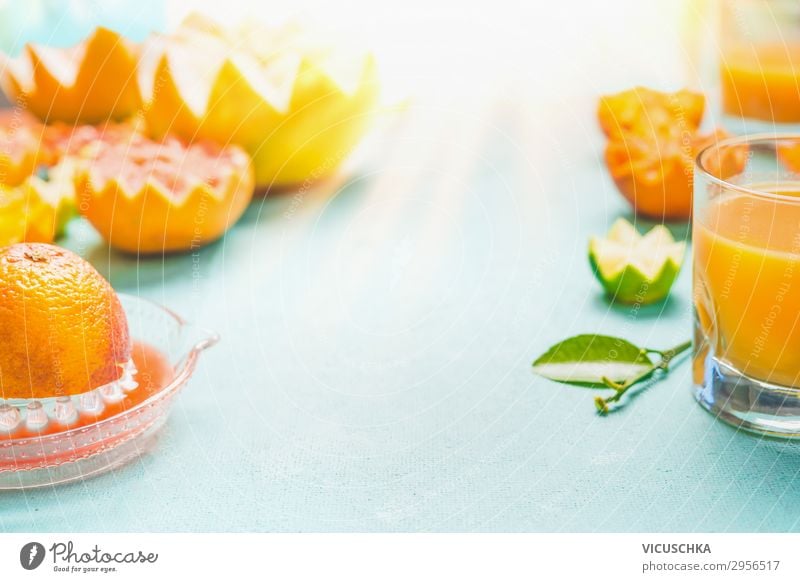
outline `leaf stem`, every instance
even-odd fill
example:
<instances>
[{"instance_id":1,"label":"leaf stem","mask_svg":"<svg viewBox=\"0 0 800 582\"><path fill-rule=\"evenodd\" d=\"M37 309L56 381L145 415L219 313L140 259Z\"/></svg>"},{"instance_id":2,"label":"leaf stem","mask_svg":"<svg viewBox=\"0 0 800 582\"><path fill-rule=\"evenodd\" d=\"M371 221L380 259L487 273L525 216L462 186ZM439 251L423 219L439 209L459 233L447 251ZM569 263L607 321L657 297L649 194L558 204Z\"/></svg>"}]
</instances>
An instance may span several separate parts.
<instances>
[{"instance_id":1,"label":"leaf stem","mask_svg":"<svg viewBox=\"0 0 800 582\"><path fill-rule=\"evenodd\" d=\"M633 378L628 379L622 383L615 382L606 377L602 378L603 384L612 389L615 390L615 394L607 398L595 397L595 406L601 414L606 414L610 411L608 404L618 402L627 391L634 385L652 377L656 372L661 371L668 373L670 364L672 360L682 353L691 348L692 342L689 340L664 351L652 349L646 349L647 352L660 354L661 358L660 361Z\"/></svg>"}]
</instances>

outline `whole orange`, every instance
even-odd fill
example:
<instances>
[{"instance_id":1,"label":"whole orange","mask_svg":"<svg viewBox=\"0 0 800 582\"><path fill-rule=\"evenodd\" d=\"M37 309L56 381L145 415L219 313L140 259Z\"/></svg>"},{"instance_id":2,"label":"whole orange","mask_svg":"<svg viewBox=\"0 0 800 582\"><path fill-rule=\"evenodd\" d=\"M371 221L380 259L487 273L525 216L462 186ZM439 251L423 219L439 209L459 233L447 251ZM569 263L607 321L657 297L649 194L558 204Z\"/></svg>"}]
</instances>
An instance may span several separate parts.
<instances>
[{"instance_id":1,"label":"whole orange","mask_svg":"<svg viewBox=\"0 0 800 582\"><path fill-rule=\"evenodd\" d=\"M118 298L108 282L87 262L72 252L52 245L36 243L22 243L0 249L0 398L43 398L84 393L119 379L131 355L131 345L126 317Z\"/></svg>"}]
</instances>

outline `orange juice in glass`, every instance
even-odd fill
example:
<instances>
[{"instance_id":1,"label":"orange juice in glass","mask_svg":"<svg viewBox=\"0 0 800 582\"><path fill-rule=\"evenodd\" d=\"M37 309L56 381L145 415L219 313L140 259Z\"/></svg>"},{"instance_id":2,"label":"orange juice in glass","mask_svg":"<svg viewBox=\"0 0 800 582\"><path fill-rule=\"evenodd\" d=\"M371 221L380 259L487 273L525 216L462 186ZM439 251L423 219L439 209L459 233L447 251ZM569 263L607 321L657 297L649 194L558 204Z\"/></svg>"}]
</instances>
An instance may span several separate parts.
<instances>
[{"instance_id":1,"label":"orange juice in glass","mask_svg":"<svg viewBox=\"0 0 800 582\"><path fill-rule=\"evenodd\" d=\"M721 52L720 71L722 110L743 133L754 130L769 130L789 124L800 126L800 3L795 0L721 0L720 39Z\"/></svg>"},{"instance_id":2,"label":"orange juice in glass","mask_svg":"<svg viewBox=\"0 0 800 582\"><path fill-rule=\"evenodd\" d=\"M800 436L800 172L800 135L765 135L728 139L705 149L697 158L693 228L695 329L694 364L694 385L697 398L702 405L723 419L748 429L773 435ZM735 173L730 172L731 165L719 163L732 157L742 160ZM720 175L719 167L728 167L727 175Z\"/></svg>"}]
</instances>

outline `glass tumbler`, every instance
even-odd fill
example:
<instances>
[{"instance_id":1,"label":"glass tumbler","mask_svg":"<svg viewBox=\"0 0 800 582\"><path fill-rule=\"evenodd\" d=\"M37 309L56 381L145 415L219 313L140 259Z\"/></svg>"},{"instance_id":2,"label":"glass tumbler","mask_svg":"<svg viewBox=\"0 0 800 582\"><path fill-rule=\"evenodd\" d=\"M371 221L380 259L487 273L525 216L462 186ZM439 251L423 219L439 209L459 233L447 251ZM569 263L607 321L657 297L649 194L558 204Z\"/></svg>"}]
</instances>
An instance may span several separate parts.
<instances>
[{"instance_id":1,"label":"glass tumbler","mask_svg":"<svg viewBox=\"0 0 800 582\"><path fill-rule=\"evenodd\" d=\"M723 420L749 430L777 436L799 437L800 430L800 135L761 134L724 140L703 150L697 158L695 173L693 237L694 267L694 348L693 381L696 397L700 404Z\"/></svg>"}]
</instances>

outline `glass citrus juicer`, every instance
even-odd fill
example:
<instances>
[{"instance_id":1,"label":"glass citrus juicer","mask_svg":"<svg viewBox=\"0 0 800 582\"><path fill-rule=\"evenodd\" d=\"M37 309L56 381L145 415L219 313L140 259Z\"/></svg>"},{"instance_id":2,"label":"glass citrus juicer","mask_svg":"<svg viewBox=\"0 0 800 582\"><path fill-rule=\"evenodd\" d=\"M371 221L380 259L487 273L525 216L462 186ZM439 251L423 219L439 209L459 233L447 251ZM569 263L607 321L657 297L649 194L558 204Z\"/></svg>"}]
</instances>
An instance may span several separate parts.
<instances>
[{"instance_id":1,"label":"glass citrus juicer","mask_svg":"<svg viewBox=\"0 0 800 582\"><path fill-rule=\"evenodd\" d=\"M192 376L201 353L219 340L217 334L190 324L169 310L145 299L119 294L119 298L126 316L133 345L132 359L124 366L124 372L118 380L78 395L38 399L0 399L0 489L17 489L52 485L83 479L117 467L149 451L166 419L174 398Z\"/></svg>"}]
</instances>

